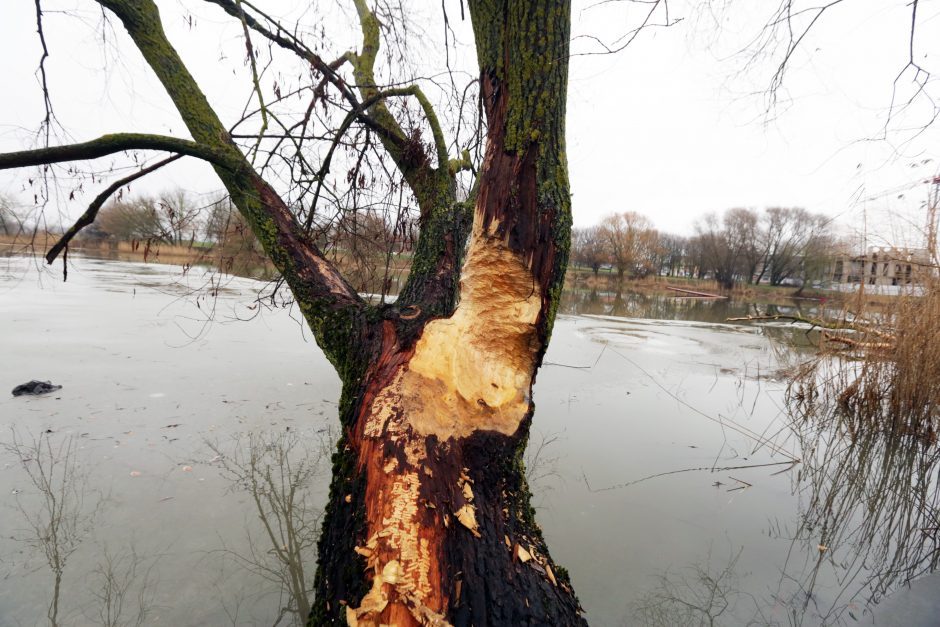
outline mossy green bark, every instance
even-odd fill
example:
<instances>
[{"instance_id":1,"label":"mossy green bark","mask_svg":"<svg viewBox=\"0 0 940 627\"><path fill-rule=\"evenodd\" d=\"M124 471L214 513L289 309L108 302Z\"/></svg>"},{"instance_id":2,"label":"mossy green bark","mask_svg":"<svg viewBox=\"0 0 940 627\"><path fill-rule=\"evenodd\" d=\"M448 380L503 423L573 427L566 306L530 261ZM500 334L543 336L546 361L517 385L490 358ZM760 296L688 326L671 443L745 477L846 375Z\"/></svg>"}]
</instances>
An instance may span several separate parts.
<instances>
[{"instance_id":1,"label":"mossy green bark","mask_svg":"<svg viewBox=\"0 0 940 627\"><path fill-rule=\"evenodd\" d=\"M0 154L0 170L79 160L89 160L125 151L138 150L155 150L173 152L201 159L221 167L237 167L241 160L240 157L233 160L230 152L183 139L158 135L135 133L117 133L104 135L94 140L63 146Z\"/></svg>"},{"instance_id":2,"label":"mossy green bark","mask_svg":"<svg viewBox=\"0 0 940 627\"><path fill-rule=\"evenodd\" d=\"M457 201L456 188L456 170L452 170L440 121L430 102L418 85L409 88L421 107L432 135L436 164L429 158L419 137L404 131L381 99L368 108L368 114L380 130L379 136L386 150L408 183L419 206L421 227L408 278L399 296L401 306L414 306L420 310L418 318L423 322L429 318L450 315L456 305L460 262L469 231L472 207ZM357 86L364 102L373 100L381 93L376 84L375 65L381 45L381 29L378 19L366 0L354 0L363 34L361 51L350 54Z\"/></svg>"}]
</instances>

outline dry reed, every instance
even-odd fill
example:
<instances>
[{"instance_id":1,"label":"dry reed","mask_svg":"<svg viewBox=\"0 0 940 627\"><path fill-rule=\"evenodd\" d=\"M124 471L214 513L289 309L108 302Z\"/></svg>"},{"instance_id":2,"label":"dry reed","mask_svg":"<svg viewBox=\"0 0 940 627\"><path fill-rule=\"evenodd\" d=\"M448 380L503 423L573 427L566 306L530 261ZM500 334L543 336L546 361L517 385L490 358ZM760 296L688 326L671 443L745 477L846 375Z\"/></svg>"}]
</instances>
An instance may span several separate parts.
<instances>
[{"instance_id":1,"label":"dry reed","mask_svg":"<svg viewBox=\"0 0 940 627\"><path fill-rule=\"evenodd\" d=\"M855 439L861 430L874 429L890 436L911 436L931 446L936 444L940 417L940 304L940 249L937 242L937 226L940 213L940 178L938 178L927 211L925 246L931 260L923 275L923 284L904 291L898 296L876 302L866 298L863 284L854 301L854 311L844 310L838 320L820 321L824 349L818 359L799 370L790 387L792 406L805 416L829 415L838 418L840 426Z\"/></svg>"},{"instance_id":2,"label":"dry reed","mask_svg":"<svg viewBox=\"0 0 940 627\"><path fill-rule=\"evenodd\" d=\"M846 316L839 325L842 329L823 331L824 349L819 358L799 369L790 388L790 396L800 414L807 416L834 415L853 438L861 430L876 429L891 435L910 435L935 444L940 420L940 335L936 326L940 320L940 289L929 285L922 296L907 295L898 297L895 302L870 315Z\"/></svg>"}]
</instances>

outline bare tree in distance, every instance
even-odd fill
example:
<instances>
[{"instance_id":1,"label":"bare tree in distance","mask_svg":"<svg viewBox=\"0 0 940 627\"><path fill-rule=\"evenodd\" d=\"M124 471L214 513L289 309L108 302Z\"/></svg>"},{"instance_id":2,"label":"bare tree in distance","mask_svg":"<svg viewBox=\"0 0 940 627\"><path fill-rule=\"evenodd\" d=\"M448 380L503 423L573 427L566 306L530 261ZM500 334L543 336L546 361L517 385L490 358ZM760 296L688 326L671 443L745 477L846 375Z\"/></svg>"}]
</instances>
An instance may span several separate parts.
<instances>
[{"instance_id":1,"label":"bare tree in distance","mask_svg":"<svg viewBox=\"0 0 940 627\"><path fill-rule=\"evenodd\" d=\"M11 236L17 236L22 234L25 228L23 219L19 214L14 206L14 202L11 197L4 195L0 195L0 235Z\"/></svg>"},{"instance_id":2,"label":"bare tree in distance","mask_svg":"<svg viewBox=\"0 0 940 627\"><path fill-rule=\"evenodd\" d=\"M359 291L378 295L381 302L389 295L397 292L396 286L400 281L403 269L393 267L393 262L404 253L410 253L414 243L414 229L407 217L400 215L389 224L381 213L369 211L347 212L333 223L331 231L326 234L328 256L346 270L348 278Z\"/></svg>"},{"instance_id":3,"label":"bare tree in distance","mask_svg":"<svg viewBox=\"0 0 940 627\"><path fill-rule=\"evenodd\" d=\"M748 249L754 244L751 219L746 210L737 213L727 212L720 219L716 213L708 214L695 224L696 234L695 242L699 249L701 268L703 272L710 272L715 280L724 288L731 289L742 278L749 281L744 268Z\"/></svg>"},{"instance_id":4,"label":"bare tree in distance","mask_svg":"<svg viewBox=\"0 0 940 627\"><path fill-rule=\"evenodd\" d=\"M760 283L766 278L771 285L779 286L788 280L801 281L810 275L822 275L826 260L832 255L831 218L798 208L770 208L761 213L751 209L738 208L725 211L720 217L713 212L696 223L696 237L690 242L697 262L706 273L710 273L724 287L730 289L736 283Z\"/></svg>"},{"instance_id":5,"label":"bare tree in distance","mask_svg":"<svg viewBox=\"0 0 940 627\"><path fill-rule=\"evenodd\" d=\"M96 225L105 235L120 241L151 240L168 244L171 242L164 239L160 217L154 200L149 198L139 198L118 201L111 203L103 208L98 217Z\"/></svg>"},{"instance_id":6,"label":"bare tree in distance","mask_svg":"<svg viewBox=\"0 0 940 627\"><path fill-rule=\"evenodd\" d=\"M762 214L763 266L758 281L766 274L771 285L780 285L784 280L799 276L802 265L807 256L811 254L818 258L821 253L821 245L829 241L830 218L820 214L813 214L801 208L788 208L770 207Z\"/></svg>"},{"instance_id":7,"label":"bare tree in distance","mask_svg":"<svg viewBox=\"0 0 940 627\"><path fill-rule=\"evenodd\" d=\"M601 227L596 226L579 229L573 229L572 236L573 256L575 262L590 267L594 275L597 276L601 266L609 260L609 256Z\"/></svg>"},{"instance_id":8,"label":"bare tree in distance","mask_svg":"<svg viewBox=\"0 0 940 627\"><path fill-rule=\"evenodd\" d=\"M203 237L211 247L212 256L221 271L248 276L267 276L267 272L263 271L269 262L260 243L245 219L238 211L228 195L222 193L205 207L205 217L202 221L204 230Z\"/></svg>"},{"instance_id":9,"label":"bare tree in distance","mask_svg":"<svg viewBox=\"0 0 940 627\"><path fill-rule=\"evenodd\" d=\"M609 215L602 220L600 227L600 234L611 263L615 266L620 280L628 270L631 276L644 276L653 270L652 266L658 241L658 236L649 219L636 212L624 212Z\"/></svg>"},{"instance_id":10,"label":"bare tree in distance","mask_svg":"<svg viewBox=\"0 0 940 627\"><path fill-rule=\"evenodd\" d=\"M659 235L657 248L659 252L657 265L660 273L669 276L678 276L682 273L689 271L690 237L661 232Z\"/></svg>"},{"instance_id":11,"label":"bare tree in distance","mask_svg":"<svg viewBox=\"0 0 940 627\"><path fill-rule=\"evenodd\" d=\"M182 187L160 193L156 203L159 211L161 229L160 236L172 245L181 246L195 241L197 232L201 231L202 209Z\"/></svg>"},{"instance_id":12,"label":"bare tree in distance","mask_svg":"<svg viewBox=\"0 0 940 627\"><path fill-rule=\"evenodd\" d=\"M105 206L100 212L96 221L97 228L109 236L121 241L144 240L176 246L192 245L195 241L198 233L203 232L204 209L196 204L186 191L178 188L161 193L158 197L140 196L132 197L126 196Z\"/></svg>"}]
</instances>

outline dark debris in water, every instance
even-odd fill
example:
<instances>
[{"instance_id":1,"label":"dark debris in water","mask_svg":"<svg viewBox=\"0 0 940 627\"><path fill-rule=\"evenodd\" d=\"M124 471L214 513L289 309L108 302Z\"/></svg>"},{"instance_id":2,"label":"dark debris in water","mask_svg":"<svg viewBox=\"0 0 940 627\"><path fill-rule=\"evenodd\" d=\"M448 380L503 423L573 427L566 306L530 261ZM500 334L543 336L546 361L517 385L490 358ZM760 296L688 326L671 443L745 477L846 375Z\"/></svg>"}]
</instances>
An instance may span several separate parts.
<instances>
[{"instance_id":1,"label":"dark debris in water","mask_svg":"<svg viewBox=\"0 0 940 627\"><path fill-rule=\"evenodd\" d=\"M48 381L31 380L27 383L21 384L15 387L12 391L12 396L33 395L41 395L56 391L63 387L60 385L55 385Z\"/></svg>"}]
</instances>

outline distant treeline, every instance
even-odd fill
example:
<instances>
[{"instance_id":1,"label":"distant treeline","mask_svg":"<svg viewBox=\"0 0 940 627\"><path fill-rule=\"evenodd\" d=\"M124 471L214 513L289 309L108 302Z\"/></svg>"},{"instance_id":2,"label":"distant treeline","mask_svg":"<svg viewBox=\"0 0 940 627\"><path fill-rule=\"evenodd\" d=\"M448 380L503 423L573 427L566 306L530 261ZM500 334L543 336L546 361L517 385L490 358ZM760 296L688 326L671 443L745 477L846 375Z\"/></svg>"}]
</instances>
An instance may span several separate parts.
<instances>
[{"instance_id":1,"label":"distant treeline","mask_svg":"<svg viewBox=\"0 0 940 627\"><path fill-rule=\"evenodd\" d=\"M172 250L174 259L187 249L207 263L218 263L222 270L251 275L253 269L271 269L260 244L226 194L195 195L180 188L153 195L120 194L101 209L93 223L82 230L73 242L73 246L120 251L151 251L156 258L161 248L165 251ZM406 209L390 215L374 207L352 206L308 219L303 207L294 207L293 212L307 230L312 241L330 258L344 268L348 278L359 291L391 294L403 271L398 259L410 252L414 244L416 229L415 218ZM30 240L36 232L48 235L49 246L64 230L41 223L32 218L28 207L16 205L11 198L0 196L0 237Z\"/></svg>"},{"instance_id":2,"label":"distant treeline","mask_svg":"<svg viewBox=\"0 0 940 627\"><path fill-rule=\"evenodd\" d=\"M683 236L657 231L647 217L635 212L612 213L597 226L573 230L572 259L577 265L590 267L595 274L608 269L621 279L653 275L690 277L714 280L728 289L737 283L803 284L824 278L834 256L844 247L834 238L828 217L798 208L774 208L759 210L738 208L706 215L695 223L693 236ZM212 250L225 269L263 263L264 255L256 239L228 197L220 193L206 199L177 189L157 195L121 196L103 207L94 223L81 232L76 244L115 245L119 242L146 242L148 247L162 245ZM414 247L415 219L406 213L391 215L358 207L309 221L310 237L320 249L348 270L361 290L388 293L404 270L397 261ZM0 197L0 235L13 236L35 229L25 211L17 210L9 198ZM301 207L294 212L303 224L308 222Z\"/></svg>"},{"instance_id":3,"label":"distant treeline","mask_svg":"<svg viewBox=\"0 0 940 627\"><path fill-rule=\"evenodd\" d=\"M598 226L573 230L572 250L574 263L591 268L596 275L604 267L616 271L618 277L642 277L650 275L683 276L714 280L728 289L737 283L802 284L822 278L840 247L831 231L830 218L798 208L768 208L762 211L738 208L706 215L696 223L694 236L683 236L657 231L648 218L633 211L607 215Z\"/></svg>"}]
</instances>

